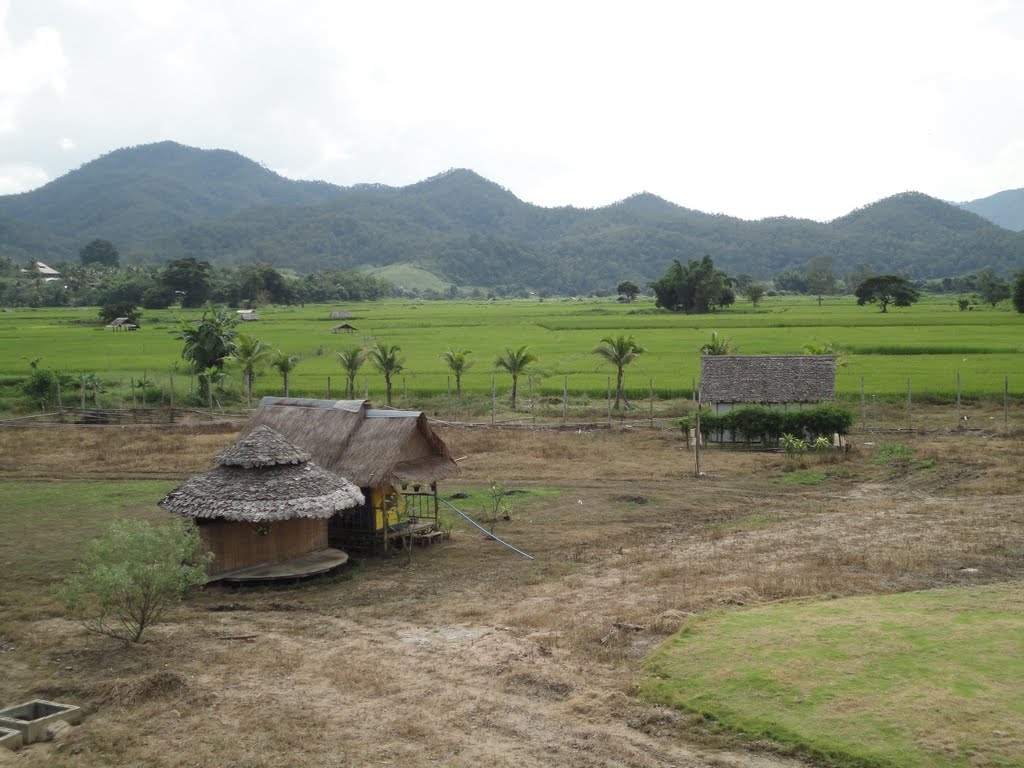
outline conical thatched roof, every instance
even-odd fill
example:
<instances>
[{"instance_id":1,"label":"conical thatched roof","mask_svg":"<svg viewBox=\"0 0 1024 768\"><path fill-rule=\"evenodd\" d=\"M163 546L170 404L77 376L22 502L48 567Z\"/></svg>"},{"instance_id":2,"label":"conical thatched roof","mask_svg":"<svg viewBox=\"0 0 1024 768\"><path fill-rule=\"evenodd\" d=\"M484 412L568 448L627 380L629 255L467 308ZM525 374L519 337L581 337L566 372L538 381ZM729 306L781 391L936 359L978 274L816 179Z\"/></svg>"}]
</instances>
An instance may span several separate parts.
<instances>
[{"instance_id":1,"label":"conical thatched roof","mask_svg":"<svg viewBox=\"0 0 1024 768\"><path fill-rule=\"evenodd\" d=\"M261 427L253 430L230 446L216 458L217 468L196 476L168 494L158 504L174 513L193 518L220 518L231 521L264 522L298 518L324 518L362 504L365 500L359 489L347 480L310 462L309 454L297 448L272 429Z\"/></svg>"},{"instance_id":2,"label":"conical thatched roof","mask_svg":"<svg viewBox=\"0 0 1024 768\"><path fill-rule=\"evenodd\" d=\"M261 467L305 463L311 460L310 454L286 440L282 435L266 426L259 426L237 440L217 455L214 461L218 466Z\"/></svg>"}]
</instances>

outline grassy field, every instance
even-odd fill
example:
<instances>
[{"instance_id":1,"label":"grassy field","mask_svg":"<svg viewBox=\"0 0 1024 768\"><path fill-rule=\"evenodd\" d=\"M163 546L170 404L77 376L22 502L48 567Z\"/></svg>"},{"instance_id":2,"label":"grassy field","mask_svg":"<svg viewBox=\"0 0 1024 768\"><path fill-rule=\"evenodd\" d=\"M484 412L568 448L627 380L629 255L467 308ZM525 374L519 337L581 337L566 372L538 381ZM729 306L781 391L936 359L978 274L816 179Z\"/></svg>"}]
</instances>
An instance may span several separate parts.
<instances>
[{"instance_id":1,"label":"grassy field","mask_svg":"<svg viewBox=\"0 0 1024 768\"><path fill-rule=\"evenodd\" d=\"M656 653L650 664L651 677L643 686L644 697L699 713L739 731L799 745L812 753L843 764L916 768L978 765L979 755L988 766L1019 766L1024 758L1024 582L838 600L821 603L780 605L706 615L694 620Z\"/></svg>"},{"instance_id":2,"label":"grassy field","mask_svg":"<svg viewBox=\"0 0 1024 768\"><path fill-rule=\"evenodd\" d=\"M1008 750L1021 750L1019 584L1024 575L1023 448L1018 434L908 434L897 443L856 442L850 451L792 462L781 455L709 449L698 479L679 433L666 430L527 430L438 427L463 470L440 489L470 514L481 516L491 479L528 493L511 497L510 519L498 521L495 533L536 558L528 562L457 521L450 540L399 557L366 557L341 576L246 589L212 586L194 593L136 646L89 635L62 614L51 589L72 568L89 537L115 517L169 518L155 503L171 486L210 466L239 425L196 423L169 427L0 427L0 557L9 585L0 595L0 707L37 697L83 705L87 720L57 742L30 746L0 764L65 767L235 765L257 768L364 766L514 766L806 768L792 753L787 706L832 708L854 722L901 717L897 705L911 707L916 739L937 750L932 766L1006 766ZM647 657L685 625L711 629L732 619L746 622L732 669L760 663L778 674L806 677L806 704L783 697L771 726L781 742L745 737L696 715L635 696ZM832 667L833 700L813 667L783 656L793 649ZM858 661L887 677L893 702L856 676ZM898 742L905 732L896 726L863 732ZM904 680L921 681L917 698L897 695ZM776 654L766 642L788 635ZM971 641L972 654L949 655ZM849 764L840 756L817 765Z\"/></svg>"},{"instance_id":3,"label":"grassy field","mask_svg":"<svg viewBox=\"0 0 1024 768\"><path fill-rule=\"evenodd\" d=\"M394 385L398 404L421 405L427 397L445 396L449 375L439 356L450 344L471 349L478 363L464 376L463 387L469 395L489 396L495 371L492 361L507 346L526 344L540 358L532 385L534 394L559 400L567 377L570 395L603 401L613 371L591 352L604 336L628 333L649 350L627 371L626 385L632 399L647 400L650 385L659 399L688 398L699 375L699 349L715 330L738 345L739 354L800 354L805 343L832 343L842 350L845 364L837 370L839 396L858 400L862 383L867 397L898 398L907 395L908 379L915 398L947 401L955 397L958 373L964 397L1001 397L1006 380L1012 397L1024 395L1024 314L981 307L961 313L950 297L929 298L908 309L894 309L884 315L873 307L857 307L853 298L829 298L820 308L812 298L769 298L754 311L748 304L715 314L687 316L657 311L649 299L627 306L608 300L381 302L348 305L357 333L331 333L330 306L269 307L259 310L263 319L242 329L271 345L304 357L291 381L292 395L325 396L330 376L333 396L341 393L345 380L333 353L347 346L383 341L401 345L407 370ZM95 309L41 309L4 312L0 317L0 383L10 385L30 371L30 361L41 356L41 365L71 372L94 371L106 382L108 400L130 401L129 380L144 373L165 388L173 372L179 399L192 385L172 332L180 317L195 319L197 311L147 311L141 331L116 333L97 326ZM383 380L367 365L357 387L376 401L382 400ZM269 369L257 376L256 394L282 394L282 381ZM496 375L498 395L506 396L511 384L508 375ZM233 370L228 386L240 391L241 375ZM532 383L523 381L524 396Z\"/></svg>"}]
</instances>

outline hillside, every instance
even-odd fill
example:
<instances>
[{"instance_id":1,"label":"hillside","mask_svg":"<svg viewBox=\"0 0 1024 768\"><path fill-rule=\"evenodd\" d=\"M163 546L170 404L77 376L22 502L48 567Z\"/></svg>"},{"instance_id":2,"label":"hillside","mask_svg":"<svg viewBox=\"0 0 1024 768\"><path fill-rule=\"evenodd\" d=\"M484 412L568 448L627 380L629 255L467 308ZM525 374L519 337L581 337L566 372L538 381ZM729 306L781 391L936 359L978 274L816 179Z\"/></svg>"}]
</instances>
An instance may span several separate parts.
<instances>
[{"instance_id":1,"label":"hillside","mask_svg":"<svg viewBox=\"0 0 1024 768\"><path fill-rule=\"evenodd\" d=\"M647 192L598 209L544 208L521 201L512 192L466 169L452 170L403 188L365 183L348 188L285 179L236 153L220 150L201 150L167 142L112 152L32 192L0 198L0 254L23 259L29 254L48 262L76 261L78 248L93 237L106 237L134 259L192 256L225 265L261 261L298 270L370 268L401 264L422 268L454 284L573 293L609 287L626 277L644 281L659 277L674 258L698 258L707 252L726 271L766 279L785 269L802 270L812 257L831 255L839 271L861 267L874 271L905 271L917 278L944 277L990 267L1005 275L1024 266L1024 234L1005 230L970 212L919 193L904 193L873 203L829 223L782 217L752 222L683 208Z\"/></svg>"},{"instance_id":2,"label":"hillside","mask_svg":"<svg viewBox=\"0 0 1024 768\"><path fill-rule=\"evenodd\" d=\"M1019 231L1024 231L1024 188L1019 189L1002 191L987 197L961 203L960 207L979 215L1000 226L1010 230Z\"/></svg>"}]
</instances>

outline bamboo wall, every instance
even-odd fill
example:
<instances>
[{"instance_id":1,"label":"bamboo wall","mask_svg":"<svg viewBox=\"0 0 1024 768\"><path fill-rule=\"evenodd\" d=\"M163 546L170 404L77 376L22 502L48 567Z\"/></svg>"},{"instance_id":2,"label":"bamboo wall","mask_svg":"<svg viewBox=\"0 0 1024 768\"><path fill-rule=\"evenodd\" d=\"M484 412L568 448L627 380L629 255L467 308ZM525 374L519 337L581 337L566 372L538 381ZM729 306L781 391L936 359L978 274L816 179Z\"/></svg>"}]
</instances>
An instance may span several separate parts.
<instances>
[{"instance_id":1,"label":"bamboo wall","mask_svg":"<svg viewBox=\"0 0 1024 768\"><path fill-rule=\"evenodd\" d=\"M233 522L219 521L200 526L199 531L209 551L215 555L208 567L208 574L212 576L235 570L263 564L274 563L326 548L328 523L327 519L296 519L258 524L247 522Z\"/></svg>"}]
</instances>

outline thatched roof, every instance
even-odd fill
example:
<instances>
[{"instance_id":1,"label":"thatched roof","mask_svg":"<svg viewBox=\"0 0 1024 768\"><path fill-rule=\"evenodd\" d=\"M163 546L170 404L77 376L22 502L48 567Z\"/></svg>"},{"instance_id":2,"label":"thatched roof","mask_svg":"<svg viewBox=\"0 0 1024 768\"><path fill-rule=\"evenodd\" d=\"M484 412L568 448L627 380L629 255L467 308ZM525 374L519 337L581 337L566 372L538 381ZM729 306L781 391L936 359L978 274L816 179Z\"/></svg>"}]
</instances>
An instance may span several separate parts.
<instances>
[{"instance_id":1,"label":"thatched roof","mask_svg":"<svg viewBox=\"0 0 1024 768\"><path fill-rule=\"evenodd\" d=\"M339 324L332 327L332 332L336 332L340 330L351 331L353 332L357 330L354 326L346 322L344 322Z\"/></svg>"},{"instance_id":2,"label":"thatched roof","mask_svg":"<svg viewBox=\"0 0 1024 768\"><path fill-rule=\"evenodd\" d=\"M359 488L345 479L310 462L308 454L290 443L271 429L260 427L253 430L223 451L216 459L217 468L196 476L169 493L158 504L174 513L193 518L220 518L232 521L265 522L298 518L325 518L365 502Z\"/></svg>"},{"instance_id":3,"label":"thatched roof","mask_svg":"<svg viewBox=\"0 0 1024 768\"><path fill-rule=\"evenodd\" d=\"M443 441L433 432L425 415L417 411L379 410L368 408L368 401L338 401L264 397L242 434L262 425L269 426L309 452L316 463L347 478L360 487L375 487L386 481L411 482L432 482L459 474L459 470Z\"/></svg>"},{"instance_id":4,"label":"thatched roof","mask_svg":"<svg viewBox=\"0 0 1024 768\"><path fill-rule=\"evenodd\" d=\"M755 403L770 404L823 402L835 399L835 355L771 356L711 356L701 357L700 401L706 403Z\"/></svg>"}]
</instances>

